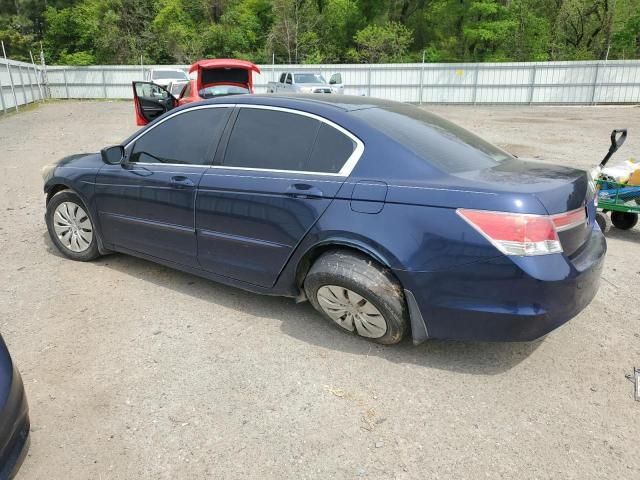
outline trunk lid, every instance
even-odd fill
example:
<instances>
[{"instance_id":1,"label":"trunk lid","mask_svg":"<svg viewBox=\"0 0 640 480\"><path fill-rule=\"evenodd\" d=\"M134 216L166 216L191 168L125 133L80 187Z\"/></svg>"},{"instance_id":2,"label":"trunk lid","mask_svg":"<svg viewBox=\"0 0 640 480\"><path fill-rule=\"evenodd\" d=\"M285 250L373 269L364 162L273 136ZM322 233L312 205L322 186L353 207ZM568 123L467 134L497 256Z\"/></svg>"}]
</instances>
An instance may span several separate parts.
<instances>
[{"instance_id":1,"label":"trunk lid","mask_svg":"<svg viewBox=\"0 0 640 480\"><path fill-rule=\"evenodd\" d=\"M253 92L253 87L252 72L260 73L259 67L252 63L247 61L231 59L212 59L208 60L201 60L191 65L189 73L197 72L197 90L199 91L208 86L219 84L226 84L242 86L246 87L251 92Z\"/></svg>"},{"instance_id":2,"label":"trunk lid","mask_svg":"<svg viewBox=\"0 0 640 480\"><path fill-rule=\"evenodd\" d=\"M473 184L476 189L498 192L523 194L534 196L542 205L548 214L559 218L567 212L574 212L570 222L556 228L565 254L569 256L573 255L587 242L595 221L595 190L586 171L560 166L516 159L508 159L491 168L464 172L459 172L454 175Z\"/></svg>"}]
</instances>

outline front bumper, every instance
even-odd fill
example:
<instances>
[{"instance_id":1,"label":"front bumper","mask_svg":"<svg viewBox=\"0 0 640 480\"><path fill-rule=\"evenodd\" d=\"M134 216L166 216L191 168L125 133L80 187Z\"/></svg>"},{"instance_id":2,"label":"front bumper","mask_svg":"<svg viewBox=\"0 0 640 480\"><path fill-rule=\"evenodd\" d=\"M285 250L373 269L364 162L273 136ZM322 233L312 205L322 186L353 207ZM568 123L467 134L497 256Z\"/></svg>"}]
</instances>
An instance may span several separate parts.
<instances>
[{"instance_id":1,"label":"front bumper","mask_svg":"<svg viewBox=\"0 0 640 480\"><path fill-rule=\"evenodd\" d=\"M410 309L414 342L418 343L426 338L490 341L529 341L541 337L568 321L582 311L591 301L597 292L606 249L606 240L598 229L594 229L589 241L579 253L570 258L560 254L531 257L513 257L501 256L490 260L459 266L446 271L430 272L395 271L403 286L413 294L416 303ZM420 321L424 323L425 329L416 328Z\"/></svg>"},{"instance_id":2,"label":"front bumper","mask_svg":"<svg viewBox=\"0 0 640 480\"><path fill-rule=\"evenodd\" d=\"M0 480L11 479L20 467L26 455L29 445L29 436L30 424L28 412L28 406L21 376L14 367L10 391L5 404L0 413Z\"/></svg>"}]
</instances>

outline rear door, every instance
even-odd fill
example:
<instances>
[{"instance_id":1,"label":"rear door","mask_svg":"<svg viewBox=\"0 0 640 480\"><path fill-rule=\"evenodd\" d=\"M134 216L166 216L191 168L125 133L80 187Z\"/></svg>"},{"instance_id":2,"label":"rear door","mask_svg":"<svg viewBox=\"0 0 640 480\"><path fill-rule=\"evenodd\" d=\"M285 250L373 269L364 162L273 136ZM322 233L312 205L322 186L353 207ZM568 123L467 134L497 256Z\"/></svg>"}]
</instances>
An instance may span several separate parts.
<instances>
[{"instance_id":1,"label":"rear door","mask_svg":"<svg viewBox=\"0 0 640 480\"><path fill-rule=\"evenodd\" d=\"M133 87L134 101L137 125L145 125L161 115L177 106L177 100L168 90L161 86L150 82L139 82L132 82Z\"/></svg>"},{"instance_id":2,"label":"rear door","mask_svg":"<svg viewBox=\"0 0 640 480\"><path fill-rule=\"evenodd\" d=\"M106 165L99 171L96 181L96 202L101 229L105 242L120 250L137 252L183 265L197 266L197 247L195 230L194 211L197 186L203 174L210 165L216 148L232 111L232 106L202 106L178 112L147 129L126 147L126 158L122 165Z\"/></svg>"},{"instance_id":3,"label":"rear door","mask_svg":"<svg viewBox=\"0 0 640 480\"><path fill-rule=\"evenodd\" d=\"M202 267L217 274L265 287L272 286L293 250L330 204L363 151L362 142L341 128L318 117L301 112L277 108L239 105L225 149L220 149L213 166L202 177L196 203L196 227L198 238L198 259Z\"/></svg>"}]
</instances>

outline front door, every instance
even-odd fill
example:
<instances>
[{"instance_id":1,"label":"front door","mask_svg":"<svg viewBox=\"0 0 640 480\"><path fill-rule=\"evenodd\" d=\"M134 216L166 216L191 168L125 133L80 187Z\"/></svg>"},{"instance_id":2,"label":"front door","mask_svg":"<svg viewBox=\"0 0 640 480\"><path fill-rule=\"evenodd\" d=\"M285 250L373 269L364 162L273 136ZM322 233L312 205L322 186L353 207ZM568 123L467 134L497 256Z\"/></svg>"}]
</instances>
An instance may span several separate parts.
<instances>
[{"instance_id":1,"label":"front door","mask_svg":"<svg viewBox=\"0 0 640 480\"><path fill-rule=\"evenodd\" d=\"M133 86L134 101L137 125L145 125L161 115L177 106L177 99L165 88L151 82L132 82Z\"/></svg>"},{"instance_id":2,"label":"front door","mask_svg":"<svg viewBox=\"0 0 640 480\"><path fill-rule=\"evenodd\" d=\"M239 104L234 125L225 148L219 151L214 165L205 172L200 183L196 205L196 227L198 238L198 259L203 268L218 274L264 287L272 286L295 248L333 200L362 148L362 144L352 136L317 117L295 112Z\"/></svg>"},{"instance_id":3,"label":"front door","mask_svg":"<svg viewBox=\"0 0 640 480\"><path fill-rule=\"evenodd\" d=\"M106 165L99 171L96 182L96 200L101 229L105 242L117 250L136 252L184 265L197 266L197 247L194 218L194 210L197 187L204 172L210 165L222 133L233 108L221 106L207 106L184 110L163 120L147 129L126 146L125 160L122 165Z\"/></svg>"}]
</instances>

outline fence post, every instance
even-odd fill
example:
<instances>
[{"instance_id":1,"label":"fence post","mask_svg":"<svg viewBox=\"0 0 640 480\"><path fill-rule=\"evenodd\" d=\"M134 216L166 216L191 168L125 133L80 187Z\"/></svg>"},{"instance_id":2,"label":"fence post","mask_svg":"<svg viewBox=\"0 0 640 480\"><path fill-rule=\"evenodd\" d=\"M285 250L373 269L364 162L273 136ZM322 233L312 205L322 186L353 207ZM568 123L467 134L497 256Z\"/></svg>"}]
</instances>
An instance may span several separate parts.
<instances>
[{"instance_id":1,"label":"fence post","mask_svg":"<svg viewBox=\"0 0 640 480\"><path fill-rule=\"evenodd\" d=\"M40 102L44 100L43 93L40 83L38 72L34 60L34 58L31 51L30 52L30 56L32 63L33 68L36 81L40 98Z\"/></svg>"},{"instance_id":2,"label":"fence post","mask_svg":"<svg viewBox=\"0 0 640 480\"><path fill-rule=\"evenodd\" d=\"M107 93L107 87L104 68L102 68L101 71L102 80L103 90L103 94L105 99L107 99L108 98Z\"/></svg>"},{"instance_id":3,"label":"fence post","mask_svg":"<svg viewBox=\"0 0 640 480\"><path fill-rule=\"evenodd\" d=\"M373 65L369 64L368 75L368 92L367 96L371 97L371 82L372 70L372 66Z\"/></svg>"},{"instance_id":4,"label":"fence post","mask_svg":"<svg viewBox=\"0 0 640 480\"><path fill-rule=\"evenodd\" d=\"M474 72L474 80L472 96L472 105L476 105L477 94L478 78L479 69L480 67L476 64Z\"/></svg>"},{"instance_id":5,"label":"fence post","mask_svg":"<svg viewBox=\"0 0 640 480\"><path fill-rule=\"evenodd\" d=\"M420 77L420 85L419 100L419 104L422 105L423 101L424 80L424 72L425 68L424 59L424 53L423 55L423 61L421 66Z\"/></svg>"},{"instance_id":6,"label":"fence post","mask_svg":"<svg viewBox=\"0 0 640 480\"><path fill-rule=\"evenodd\" d=\"M528 104L530 105L532 104L534 92L536 75L537 71L537 66L535 65L534 64L530 72L529 85Z\"/></svg>"},{"instance_id":7,"label":"fence post","mask_svg":"<svg viewBox=\"0 0 640 480\"><path fill-rule=\"evenodd\" d=\"M68 85L66 72L66 68L63 68L63 77L65 86L66 98L68 99L70 98L69 93L69 89Z\"/></svg>"},{"instance_id":8,"label":"fence post","mask_svg":"<svg viewBox=\"0 0 640 480\"><path fill-rule=\"evenodd\" d=\"M18 104L11 71L7 57L3 41L0 41L0 43L2 47L3 55L5 62L5 64L9 77L12 93L14 99L15 109L17 113L19 110Z\"/></svg>"},{"instance_id":9,"label":"fence post","mask_svg":"<svg viewBox=\"0 0 640 480\"><path fill-rule=\"evenodd\" d=\"M40 57L41 69L41 77L43 89L44 96L47 98L51 98L51 92L48 79L47 68L45 60L44 53L42 47L42 42L41 45Z\"/></svg>"},{"instance_id":10,"label":"fence post","mask_svg":"<svg viewBox=\"0 0 640 480\"><path fill-rule=\"evenodd\" d=\"M6 113L6 108L4 98L4 94L3 87L1 81L0 82L0 102L2 106L3 113Z\"/></svg>"},{"instance_id":11,"label":"fence post","mask_svg":"<svg viewBox=\"0 0 640 480\"><path fill-rule=\"evenodd\" d=\"M595 97L596 99L596 93L598 76L600 67L599 61L596 65L595 71L593 79L592 90L591 100L591 104L594 105L596 104Z\"/></svg>"}]
</instances>

